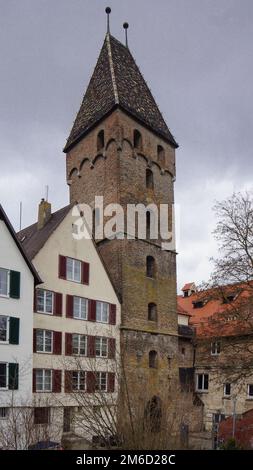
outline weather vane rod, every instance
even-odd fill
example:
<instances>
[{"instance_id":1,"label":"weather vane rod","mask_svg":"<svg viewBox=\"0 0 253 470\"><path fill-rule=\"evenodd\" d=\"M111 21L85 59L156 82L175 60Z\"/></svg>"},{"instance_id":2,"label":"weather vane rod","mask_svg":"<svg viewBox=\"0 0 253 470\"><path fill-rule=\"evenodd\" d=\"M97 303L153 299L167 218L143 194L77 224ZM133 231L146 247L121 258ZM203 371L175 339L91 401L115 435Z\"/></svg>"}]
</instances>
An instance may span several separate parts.
<instances>
[{"instance_id":1,"label":"weather vane rod","mask_svg":"<svg viewBox=\"0 0 253 470\"><path fill-rule=\"evenodd\" d=\"M129 25L126 21L123 25L123 27L125 30L125 40L126 46L128 49L128 34L127 32Z\"/></svg>"},{"instance_id":2,"label":"weather vane rod","mask_svg":"<svg viewBox=\"0 0 253 470\"><path fill-rule=\"evenodd\" d=\"M111 9L110 7L106 7L105 11L107 15L107 32L109 35L110 31L110 17Z\"/></svg>"}]
</instances>

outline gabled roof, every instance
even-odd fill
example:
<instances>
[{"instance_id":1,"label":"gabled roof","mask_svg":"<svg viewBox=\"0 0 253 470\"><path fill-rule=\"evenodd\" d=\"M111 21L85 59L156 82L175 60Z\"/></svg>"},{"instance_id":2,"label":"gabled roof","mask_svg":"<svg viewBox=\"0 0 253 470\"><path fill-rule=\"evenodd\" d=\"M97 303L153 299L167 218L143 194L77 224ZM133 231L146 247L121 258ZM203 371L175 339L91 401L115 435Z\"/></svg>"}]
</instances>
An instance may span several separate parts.
<instances>
[{"instance_id":1,"label":"gabled roof","mask_svg":"<svg viewBox=\"0 0 253 470\"><path fill-rule=\"evenodd\" d=\"M185 291L191 290L193 288L195 289L196 287L194 282L190 282L190 283L185 284L182 289L183 293Z\"/></svg>"},{"instance_id":2,"label":"gabled roof","mask_svg":"<svg viewBox=\"0 0 253 470\"><path fill-rule=\"evenodd\" d=\"M34 278L34 281L36 285L42 283L42 281L35 268L30 260L27 255L27 254L19 240L11 223L1 204L0 205L0 220L2 220L5 224L7 228L17 247L22 255L24 259Z\"/></svg>"},{"instance_id":3,"label":"gabled roof","mask_svg":"<svg viewBox=\"0 0 253 470\"><path fill-rule=\"evenodd\" d=\"M87 132L103 118L115 109L119 107L125 111L176 147L179 147L166 124L160 111L129 49L108 33L105 38L97 63L85 94L79 111L75 120L64 150L66 152L81 139L86 132Z\"/></svg>"},{"instance_id":4,"label":"gabled roof","mask_svg":"<svg viewBox=\"0 0 253 470\"><path fill-rule=\"evenodd\" d=\"M50 218L48 222L44 226L44 227L38 230L37 222L20 231L17 235L29 258L32 260L41 249L44 245L50 236L56 229L65 217L69 211L72 205L68 205L53 213Z\"/></svg>"}]
</instances>

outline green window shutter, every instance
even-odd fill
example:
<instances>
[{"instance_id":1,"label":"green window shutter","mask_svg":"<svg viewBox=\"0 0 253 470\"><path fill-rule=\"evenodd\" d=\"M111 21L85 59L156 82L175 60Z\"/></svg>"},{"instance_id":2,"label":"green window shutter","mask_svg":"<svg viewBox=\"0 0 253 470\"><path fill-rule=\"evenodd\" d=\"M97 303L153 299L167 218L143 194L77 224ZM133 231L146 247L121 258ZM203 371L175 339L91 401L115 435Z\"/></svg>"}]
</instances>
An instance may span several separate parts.
<instances>
[{"instance_id":1,"label":"green window shutter","mask_svg":"<svg viewBox=\"0 0 253 470\"><path fill-rule=\"evenodd\" d=\"M20 297L20 272L14 271L10 271L10 297L13 298L19 299Z\"/></svg>"},{"instance_id":2,"label":"green window shutter","mask_svg":"<svg viewBox=\"0 0 253 470\"><path fill-rule=\"evenodd\" d=\"M19 325L20 321L19 318L14 317L10 317L9 322L9 343L12 344L19 344Z\"/></svg>"},{"instance_id":3,"label":"green window shutter","mask_svg":"<svg viewBox=\"0 0 253 470\"><path fill-rule=\"evenodd\" d=\"M9 390L16 390L18 389L19 369L19 364L15 363L9 363Z\"/></svg>"}]
</instances>

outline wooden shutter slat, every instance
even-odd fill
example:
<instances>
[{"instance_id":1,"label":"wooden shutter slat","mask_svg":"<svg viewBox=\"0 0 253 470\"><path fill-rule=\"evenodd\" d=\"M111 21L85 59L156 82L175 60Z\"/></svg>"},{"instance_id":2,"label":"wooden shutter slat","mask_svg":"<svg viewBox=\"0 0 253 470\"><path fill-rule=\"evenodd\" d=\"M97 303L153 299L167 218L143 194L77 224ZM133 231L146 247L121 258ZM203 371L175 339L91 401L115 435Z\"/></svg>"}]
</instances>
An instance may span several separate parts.
<instances>
[{"instance_id":1,"label":"wooden shutter slat","mask_svg":"<svg viewBox=\"0 0 253 470\"><path fill-rule=\"evenodd\" d=\"M65 392L68 393L72 392L72 371L69 370L65 370Z\"/></svg>"},{"instance_id":2,"label":"wooden shutter slat","mask_svg":"<svg viewBox=\"0 0 253 470\"><path fill-rule=\"evenodd\" d=\"M115 352L116 342L115 338L108 338L108 358L112 359L115 358Z\"/></svg>"},{"instance_id":3,"label":"wooden shutter slat","mask_svg":"<svg viewBox=\"0 0 253 470\"><path fill-rule=\"evenodd\" d=\"M53 354L60 355L62 352L62 333L57 331L54 331L53 334Z\"/></svg>"},{"instance_id":4,"label":"wooden shutter slat","mask_svg":"<svg viewBox=\"0 0 253 470\"><path fill-rule=\"evenodd\" d=\"M96 301L91 299L89 299L88 304L88 320L91 321L96 321Z\"/></svg>"},{"instance_id":5,"label":"wooden shutter slat","mask_svg":"<svg viewBox=\"0 0 253 470\"><path fill-rule=\"evenodd\" d=\"M12 298L19 299L20 297L20 272L11 270L10 273L10 297Z\"/></svg>"},{"instance_id":6,"label":"wooden shutter slat","mask_svg":"<svg viewBox=\"0 0 253 470\"><path fill-rule=\"evenodd\" d=\"M37 392L36 391L36 369L33 369L32 385L33 393Z\"/></svg>"},{"instance_id":7,"label":"wooden shutter slat","mask_svg":"<svg viewBox=\"0 0 253 470\"><path fill-rule=\"evenodd\" d=\"M54 312L53 312L55 316L62 316L62 294L57 292L53 294L54 296Z\"/></svg>"},{"instance_id":8,"label":"wooden shutter slat","mask_svg":"<svg viewBox=\"0 0 253 470\"><path fill-rule=\"evenodd\" d=\"M36 353L37 351L37 329L34 328L33 331L33 352Z\"/></svg>"},{"instance_id":9,"label":"wooden shutter slat","mask_svg":"<svg viewBox=\"0 0 253 470\"><path fill-rule=\"evenodd\" d=\"M66 298L66 317L69 318L73 318L73 313L74 297L71 295L67 295Z\"/></svg>"},{"instance_id":10,"label":"wooden shutter slat","mask_svg":"<svg viewBox=\"0 0 253 470\"><path fill-rule=\"evenodd\" d=\"M88 286L89 282L89 263L83 262L82 263L82 284L87 284Z\"/></svg>"},{"instance_id":11,"label":"wooden shutter slat","mask_svg":"<svg viewBox=\"0 0 253 470\"><path fill-rule=\"evenodd\" d=\"M34 289L34 312L37 312L37 289Z\"/></svg>"},{"instance_id":12,"label":"wooden shutter slat","mask_svg":"<svg viewBox=\"0 0 253 470\"><path fill-rule=\"evenodd\" d=\"M95 391L96 378L96 374L94 372L88 371L87 370L86 377L86 381L87 381L86 385L86 389L88 393L94 393Z\"/></svg>"},{"instance_id":13,"label":"wooden shutter slat","mask_svg":"<svg viewBox=\"0 0 253 470\"><path fill-rule=\"evenodd\" d=\"M18 390L19 378L19 364L17 363L9 363L8 367L9 369L9 381L8 388L11 390Z\"/></svg>"},{"instance_id":14,"label":"wooden shutter slat","mask_svg":"<svg viewBox=\"0 0 253 470\"><path fill-rule=\"evenodd\" d=\"M52 391L55 393L61 393L61 387L62 371L60 370L53 370L53 384Z\"/></svg>"},{"instance_id":15,"label":"wooden shutter slat","mask_svg":"<svg viewBox=\"0 0 253 470\"><path fill-rule=\"evenodd\" d=\"M87 356L90 357L95 357L95 336L88 336L87 339Z\"/></svg>"},{"instance_id":16,"label":"wooden shutter slat","mask_svg":"<svg viewBox=\"0 0 253 470\"><path fill-rule=\"evenodd\" d=\"M65 355L72 355L72 334L70 333L65 333Z\"/></svg>"},{"instance_id":17,"label":"wooden shutter slat","mask_svg":"<svg viewBox=\"0 0 253 470\"><path fill-rule=\"evenodd\" d=\"M59 278L64 279L66 279L66 257L61 255L59 255Z\"/></svg>"},{"instance_id":18,"label":"wooden shutter slat","mask_svg":"<svg viewBox=\"0 0 253 470\"><path fill-rule=\"evenodd\" d=\"M115 373L109 372L108 373L107 379L108 383L107 390L108 392L113 393L115 389Z\"/></svg>"},{"instance_id":19,"label":"wooden shutter slat","mask_svg":"<svg viewBox=\"0 0 253 470\"><path fill-rule=\"evenodd\" d=\"M116 305L114 304L110 304L109 321L109 322L111 325L115 325L116 323Z\"/></svg>"},{"instance_id":20,"label":"wooden shutter slat","mask_svg":"<svg viewBox=\"0 0 253 470\"><path fill-rule=\"evenodd\" d=\"M15 345L19 344L19 333L20 319L15 317L10 317L9 322L9 344L15 344Z\"/></svg>"}]
</instances>

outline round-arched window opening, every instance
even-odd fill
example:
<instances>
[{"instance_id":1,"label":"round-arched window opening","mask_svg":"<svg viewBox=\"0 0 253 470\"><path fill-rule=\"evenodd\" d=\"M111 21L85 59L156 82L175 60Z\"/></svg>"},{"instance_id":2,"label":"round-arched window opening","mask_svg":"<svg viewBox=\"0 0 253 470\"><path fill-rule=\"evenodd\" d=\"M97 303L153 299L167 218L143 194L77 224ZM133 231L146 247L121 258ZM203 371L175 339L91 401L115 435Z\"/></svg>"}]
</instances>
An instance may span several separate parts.
<instances>
[{"instance_id":1,"label":"round-arched window opening","mask_svg":"<svg viewBox=\"0 0 253 470\"><path fill-rule=\"evenodd\" d=\"M140 150L142 150L143 145L142 142L142 137L141 133L137 130L135 128L134 133L134 148Z\"/></svg>"}]
</instances>

